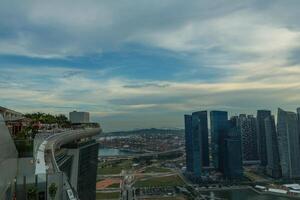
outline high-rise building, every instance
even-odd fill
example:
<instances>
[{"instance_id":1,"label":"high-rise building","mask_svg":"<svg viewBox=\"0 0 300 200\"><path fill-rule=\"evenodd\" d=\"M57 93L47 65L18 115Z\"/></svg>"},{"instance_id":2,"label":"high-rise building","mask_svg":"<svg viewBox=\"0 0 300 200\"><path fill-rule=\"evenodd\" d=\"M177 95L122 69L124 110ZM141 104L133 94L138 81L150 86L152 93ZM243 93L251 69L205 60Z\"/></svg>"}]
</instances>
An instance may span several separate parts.
<instances>
[{"instance_id":1,"label":"high-rise building","mask_svg":"<svg viewBox=\"0 0 300 200\"><path fill-rule=\"evenodd\" d=\"M300 107L298 108L297 109L298 122L299 132L299 136L300 134Z\"/></svg>"},{"instance_id":2,"label":"high-rise building","mask_svg":"<svg viewBox=\"0 0 300 200\"><path fill-rule=\"evenodd\" d=\"M277 136L275 123L274 116L270 116L266 118L265 119L265 130L266 136L267 156L267 164L266 173L270 176L274 178L279 178L281 175L280 161L279 157L278 140Z\"/></svg>"},{"instance_id":3,"label":"high-rise building","mask_svg":"<svg viewBox=\"0 0 300 200\"><path fill-rule=\"evenodd\" d=\"M267 158L266 141L266 136L264 123L264 119L271 116L271 111L267 110L258 110L257 113L257 127L258 145L258 152L259 158L261 162L261 166L265 167L267 164Z\"/></svg>"},{"instance_id":4,"label":"high-rise building","mask_svg":"<svg viewBox=\"0 0 300 200\"><path fill-rule=\"evenodd\" d=\"M185 142L186 160L186 168L187 172L193 172L193 154L192 137L192 116L190 115L186 115L184 116L185 124Z\"/></svg>"},{"instance_id":5,"label":"high-rise building","mask_svg":"<svg viewBox=\"0 0 300 200\"><path fill-rule=\"evenodd\" d=\"M300 178L300 155L299 134L297 117L297 113L285 111L279 108L278 110L277 125L278 138L279 146L279 150L280 160L282 172L282 177L287 179L296 178Z\"/></svg>"},{"instance_id":6,"label":"high-rise building","mask_svg":"<svg viewBox=\"0 0 300 200\"><path fill-rule=\"evenodd\" d=\"M195 119L194 131L198 131L201 136L201 143L202 161L202 165L205 166L209 166L209 151L208 132L208 126L207 115L207 111L200 111L192 113L192 115Z\"/></svg>"},{"instance_id":7,"label":"high-rise building","mask_svg":"<svg viewBox=\"0 0 300 200\"><path fill-rule=\"evenodd\" d=\"M87 123L91 122L90 121L90 119L89 112L80 112L74 111L69 113L69 118L72 124Z\"/></svg>"},{"instance_id":8,"label":"high-rise building","mask_svg":"<svg viewBox=\"0 0 300 200\"><path fill-rule=\"evenodd\" d=\"M187 172L191 174L196 177L200 177L201 176L202 168L202 159L201 142L202 136L201 138L200 131L198 131L199 127L198 117L191 115L185 115L185 130L186 150L186 160Z\"/></svg>"},{"instance_id":9,"label":"high-rise building","mask_svg":"<svg viewBox=\"0 0 300 200\"><path fill-rule=\"evenodd\" d=\"M212 154L213 164L215 168L220 169L222 168L223 159L225 159L221 156L218 156L222 154L220 147L221 143L226 135L228 131L228 124L229 126L228 119L228 113L225 111L212 111L210 112L211 136L211 140Z\"/></svg>"},{"instance_id":10,"label":"high-rise building","mask_svg":"<svg viewBox=\"0 0 300 200\"><path fill-rule=\"evenodd\" d=\"M223 172L225 178L230 179L238 179L242 177L243 175L242 154L241 146L240 133L237 127L231 127L228 131L227 135L223 142L222 147L221 146L222 151L220 156L224 156L223 163L223 169L220 170Z\"/></svg>"},{"instance_id":11,"label":"high-rise building","mask_svg":"<svg viewBox=\"0 0 300 200\"><path fill-rule=\"evenodd\" d=\"M258 160L257 145L257 139L256 122L256 118L251 115L245 116L247 115L241 115L240 114L239 119L238 127L241 134L242 149L243 161L251 161Z\"/></svg>"},{"instance_id":12,"label":"high-rise building","mask_svg":"<svg viewBox=\"0 0 300 200\"><path fill-rule=\"evenodd\" d=\"M186 152L186 162L187 172L192 173L193 175L198 177L201 176L202 166L209 166L209 153L208 134L207 111L198 111L200 112L195 112L190 115L185 115L185 130Z\"/></svg>"}]
</instances>

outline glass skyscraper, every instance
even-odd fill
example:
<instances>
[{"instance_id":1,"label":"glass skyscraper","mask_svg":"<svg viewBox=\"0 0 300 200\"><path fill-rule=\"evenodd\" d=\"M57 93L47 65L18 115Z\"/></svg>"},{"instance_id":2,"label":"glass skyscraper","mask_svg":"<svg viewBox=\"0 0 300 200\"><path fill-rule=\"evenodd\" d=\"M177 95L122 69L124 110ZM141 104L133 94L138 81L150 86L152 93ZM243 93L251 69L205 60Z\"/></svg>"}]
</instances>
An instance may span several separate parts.
<instances>
[{"instance_id":1,"label":"glass skyscraper","mask_svg":"<svg viewBox=\"0 0 300 200\"><path fill-rule=\"evenodd\" d=\"M218 156L222 154L220 147L221 143L226 135L228 131L228 124L229 126L228 119L228 113L225 111L211 111L210 114L211 134L211 140L212 154L213 164L215 168L220 169L222 168L223 159L225 159L221 156Z\"/></svg>"},{"instance_id":2,"label":"glass skyscraper","mask_svg":"<svg viewBox=\"0 0 300 200\"><path fill-rule=\"evenodd\" d=\"M279 108L278 110L277 127L279 147L279 151L281 167L282 171L282 177L287 179L296 178L300 178L300 152L299 137L298 118L296 113L292 112L285 111Z\"/></svg>"},{"instance_id":3,"label":"glass skyscraper","mask_svg":"<svg viewBox=\"0 0 300 200\"><path fill-rule=\"evenodd\" d=\"M202 168L202 160L201 141L202 138L200 132L198 131L199 127L199 121L197 117L192 115L185 115L185 130L186 150L186 160L187 172L192 175L196 177L200 177L201 176Z\"/></svg>"},{"instance_id":4,"label":"glass skyscraper","mask_svg":"<svg viewBox=\"0 0 300 200\"><path fill-rule=\"evenodd\" d=\"M219 165L223 167L222 171L223 173L225 178L230 179L238 179L242 177L243 175L242 154L240 133L237 127L230 127L230 129L228 129L228 132L225 139L224 140L221 147L222 151L220 155L220 156L224 157L223 161L223 165Z\"/></svg>"},{"instance_id":5,"label":"glass skyscraper","mask_svg":"<svg viewBox=\"0 0 300 200\"><path fill-rule=\"evenodd\" d=\"M195 129L193 129L201 135L201 142L202 160L202 165L205 166L209 166L209 151L208 132L208 126L207 115L207 111L200 111L192 113L192 115L195 119Z\"/></svg>"},{"instance_id":6,"label":"glass skyscraper","mask_svg":"<svg viewBox=\"0 0 300 200\"><path fill-rule=\"evenodd\" d=\"M267 150L267 164L266 173L270 176L274 178L279 178L281 175L281 171L279 155L278 142L277 134L276 129L275 123L274 116L270 116L266 118L265 118L264 122L265 122L266 144Z\"/></svg>"},{"instance_id":7,"label":"glass skyscraper","mask_svg":"<svg viewBox=\"0 0 300 200\"><path fill-rule=\"evenodd\" d=\"M192 116L190 115L186 115L184 116L185 124L185 141L186 159L186 168L187 172L193 172L193 154L192 137Z\"/></svg>"},{"instance_id":8,"label":"glass skyscraper","mask_svg":"<svg viewBox=\"0 0 300 200\"><path fill-rule=\"evenodd\" d=\"M271 111L267 110L258 110L257 113L257 127L258 145L258 150L259 158L261 162L261 166L265 167L267 164L267 156L266 141L266 137L264 121L265 119L266 118L271 116Z\"/></svg>"},{"instance_id":9,"label":"glass skyscraper","mask_svg":"<svg viewBox=\"0 0 300 200\"><path fill-rule=\"evenodd\" d=\"M209 153L208 134L207 111L200 111L192 113L191 115L185 115L185 129L186 151L186 162L187 172L192 174L197 177L201 177L202 167L205 166L209 166Z\"/></svg>"}]
</instances>

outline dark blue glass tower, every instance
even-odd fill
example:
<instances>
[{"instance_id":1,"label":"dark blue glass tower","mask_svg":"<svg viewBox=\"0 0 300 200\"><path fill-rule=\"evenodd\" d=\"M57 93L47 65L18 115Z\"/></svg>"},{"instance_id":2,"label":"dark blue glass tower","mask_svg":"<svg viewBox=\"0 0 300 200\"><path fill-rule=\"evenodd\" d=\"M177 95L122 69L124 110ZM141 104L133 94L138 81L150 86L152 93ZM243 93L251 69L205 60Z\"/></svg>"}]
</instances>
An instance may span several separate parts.
<instances>
[{"instance_id":1,"label":"dark blue glass tower","mask_svg":"<svg viewBox=\"0 0 300 200\"><path fill-rule=\"evenodd\" d=\"M190 115L186 115L184 116L185 124L185 141L186 159L186 164L187 172L193 172L193 156L192 139L192 116Z\"/></svg>"},{"instance_id":2,"label":"dark blue glass tower","mask_svg":"<svg viewBox=\"0 0 300 200\"><path fill-rule=\"evenodd\" d=\"M228 113L225 111L212 111L210 112L211 132L211 140L212 154L213 164L215 168L219 170L223 168L223 161L224 157L219 155L223 153L221 148L221 144L225 137L228 131L228 124L229 126L228 119Z\"/></svg>"},{"instance_id":3,"label":"dark blue glass tower","mask_svg":"<svg viewBox=\"0 0 300 200\"><path fill-rule=\"evenodd\" d=\"M201 137L201 142L202 160L202 165L205 166L209 166L209 151L208 132L208 126L207 115L207 111L198 111L200 112L196 112L192 113L192 115L195 119L195 131L199 133Z\"/></svg>"},{"instance_id":4,"label":"dark blue glass tower","mask_svg":"<svg viewBox=\"0 0 300 200\"><path fill-rule=\"evenodd\" d=\"M200 112L195 112L190 115L185 115L185 129L186 151L186 163L187 171L197 177L201 177L202 166L209 166L209 153L208 134L208 130L207 111L198 111Z\"/></svg>"},{"instance_id":5,"label":"dark blue glass tower","mask_svg":"<svg viewBox=\"0 0 300 200\"><path fill-rule=\"evenodd\" d=\"M265 126L264 121L267 117L271 117L271 111L267 110L258 110L257 113L257 127L258 145L258 150L259 158L261 162L261 166L265 167L266 165L267 167L267 156L266 139Z\"/></svg>"},{"instance_id":6,"label":"dark blue glass tower","mask_svg":"<svg viewBox=\"0 0 300 200\"><path fill-rule=\"evenodd\" d=\"M201 148L202 138L199 129L199 120L197 116L193 115L185 115L185 130L186 150L186 160L187 172L191 174L195 177L199 177L201 176L202 162L202 152Z\"/></svg>"},{"instance_id":7,"label":"dark blue glass tower","mask_svg":"<svg viewBox=\"0 0 300 200\"><path fill-rule=\"evenodd\" d=\"M270 116L265 119L265 131L266 135L267 155L267 163L266 173L270 176L275 178L279 178L281 175L281 171L279 153L278 140L275 123L274 116Z\"/></svg>"},{"instance_id":8,"label":"dark blue glass tower","mask_svg":"<svg viewBox=\"0 0 300 200\"><path fill-rule=\"evenodd\" d=\"M238 179L242 177L243 175L242 157L241 140L240 133L237 127L231 127L228 129L228 133L225 138L222 145L223 145L221 149L223 150L222 155L224 157L223 161L223 165L220 165L224 168L221 170L223 173L225 178L230 179Z\"/></svg>"}]
</instances>

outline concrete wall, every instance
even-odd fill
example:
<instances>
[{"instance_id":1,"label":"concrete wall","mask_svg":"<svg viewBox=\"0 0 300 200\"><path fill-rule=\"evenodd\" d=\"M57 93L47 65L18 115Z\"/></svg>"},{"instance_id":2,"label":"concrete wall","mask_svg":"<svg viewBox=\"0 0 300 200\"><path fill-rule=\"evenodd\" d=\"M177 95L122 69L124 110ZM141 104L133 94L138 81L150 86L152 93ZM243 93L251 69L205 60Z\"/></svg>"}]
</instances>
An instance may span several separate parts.
<instances>
[{"instance_id":1,"label":"concrete wall","mask_svg":"<svg viewBox=\"0 0 300 200\"><path fill-rule=\"evenodd\" d=\"M5 194L7 189L9 188L17 174L17 160L18 154L12 138L6 126L3 118L1 114L0 116L0 178L0 199L6 199Z\"/></svg>"}]
</instances>

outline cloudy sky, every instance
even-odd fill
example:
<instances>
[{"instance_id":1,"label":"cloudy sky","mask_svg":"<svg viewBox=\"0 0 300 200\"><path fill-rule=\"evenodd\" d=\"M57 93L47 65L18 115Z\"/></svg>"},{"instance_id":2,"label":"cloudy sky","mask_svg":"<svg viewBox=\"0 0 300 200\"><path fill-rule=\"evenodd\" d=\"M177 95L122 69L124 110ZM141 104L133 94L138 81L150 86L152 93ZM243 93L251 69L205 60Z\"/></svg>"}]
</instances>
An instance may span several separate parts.
<instances>
[{"instance_id":1,"label":"cloudy sky","mask_svg":"<svg viewBox=\"0 0 300 200\"><path fill-rule=\"evenodd\" d=\"M210 110L217 109L228 110L230 114L245 113L254 114L256 109L265 108L275 111L279 106L293 111L300 103L300 0L294 0L179 0L102 0L26 1L0 0L0 105L24 112L38 111L65 114L73 110L82 110L91 112L93 120L101 123L105 131L153 127L183 127L183 114L198 110L206 109Z\"/></svg>"}]
</instances>

